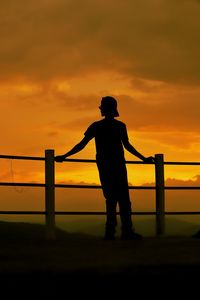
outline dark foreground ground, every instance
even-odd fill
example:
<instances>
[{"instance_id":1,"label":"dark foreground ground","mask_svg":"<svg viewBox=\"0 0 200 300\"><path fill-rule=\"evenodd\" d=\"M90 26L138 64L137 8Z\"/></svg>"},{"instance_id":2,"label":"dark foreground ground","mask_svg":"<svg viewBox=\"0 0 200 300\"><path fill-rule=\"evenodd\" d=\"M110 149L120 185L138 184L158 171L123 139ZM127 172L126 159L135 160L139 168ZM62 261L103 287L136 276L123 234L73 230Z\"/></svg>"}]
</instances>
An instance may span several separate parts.
<instances>
[{"instance_id":1,"label":"dark foreground ground","mask_svg":"<svg viewBox=\"0 0 200 300\"><path fill-rule=\"evenodd\" d=\"M62 299L71 299L78 295L93 298L103 298L110 293L114 296L120 296L124 299L133 298L136 294L158 297L174 294L175 290L179 295L190 296L199 292L200 284L200 239L189 237L151 237L145 238L141 241L122 241L118 239L114 241L104 241L100 238L77 233L68 233L58 230L56 241L44 241L44 226L37 224L0 222L0 293L12 294L26 298L43 296L45 298L57 298L60 293Z\"/></svg>"}]
</instances>

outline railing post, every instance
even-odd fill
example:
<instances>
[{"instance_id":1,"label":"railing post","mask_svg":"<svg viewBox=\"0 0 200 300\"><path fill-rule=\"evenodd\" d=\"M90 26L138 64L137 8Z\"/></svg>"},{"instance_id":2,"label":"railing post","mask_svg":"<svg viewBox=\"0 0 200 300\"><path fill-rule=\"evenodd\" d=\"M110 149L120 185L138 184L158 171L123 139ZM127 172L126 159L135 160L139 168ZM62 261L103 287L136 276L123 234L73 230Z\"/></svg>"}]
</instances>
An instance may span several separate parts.
<instances>
[{"instance_id":1,"label":"railing post","mask_svg":"<svg viewBox=\"0 0 200 300\"><path fill-rule=\"evenodd\" d=\"M54 155L54 150L45 150L45 202L46 232L46 238L49 240L53 240L56 238L55 231L55 176Z\"/></svg>"},{"instance_id":2,"label":"railing post","mask_svg":"<svg viewBox=\"0 0 200 300\"><path fill-rule=\"evenodd\" d=\"M165 232L165 195L164 176L164 158L163 154L156 154L155 157L155 171L156 191L156 234L159 236L164 234Z\"/></svg>"}]
</instances>

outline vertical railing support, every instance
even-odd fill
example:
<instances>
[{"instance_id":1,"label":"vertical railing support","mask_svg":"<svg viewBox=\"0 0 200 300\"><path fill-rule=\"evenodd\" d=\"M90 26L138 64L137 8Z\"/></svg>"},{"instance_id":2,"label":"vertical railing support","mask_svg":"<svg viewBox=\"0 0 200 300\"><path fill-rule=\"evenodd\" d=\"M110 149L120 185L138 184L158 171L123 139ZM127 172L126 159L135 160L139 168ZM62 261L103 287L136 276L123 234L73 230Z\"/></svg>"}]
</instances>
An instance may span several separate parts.
<instances>
[{"instance_id":1,"label":"vertical railing support","mask_svg":"<svg viewBox=\"0 0 200 300\"><path fill-rule=\"evenodd\" d=\"M49 240L53 240L56 238L55 231L55 176L54 155L54 150L45 150L45 207L46 227L46 238Z\"/></svg>"},{"instance_id":2,"label":"vertical railing support","mask_svg":"<svg viewBox=\"0 0 200 300\"><path fill-rule=\"evenodd\" d=\"M155 171L156 191L156 234L159 236L164 234L165 232L165 195L164 176L164 158L163 154L156 154L155 157Z\"/></svg>"}]
</instances>

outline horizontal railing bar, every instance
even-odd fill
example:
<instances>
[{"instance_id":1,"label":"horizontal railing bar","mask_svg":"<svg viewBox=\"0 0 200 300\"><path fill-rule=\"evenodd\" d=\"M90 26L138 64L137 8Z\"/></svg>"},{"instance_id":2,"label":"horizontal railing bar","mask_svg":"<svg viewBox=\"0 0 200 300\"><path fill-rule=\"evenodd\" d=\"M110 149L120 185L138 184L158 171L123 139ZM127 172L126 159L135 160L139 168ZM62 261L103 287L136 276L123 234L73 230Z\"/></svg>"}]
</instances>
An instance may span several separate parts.
<instances>
[{"instance_id":1,"label":"horizontal railing bar","mask_svg":"<svg viewBox=\"0 0 200 300\"><path fill-rule=\"evenodd\" d=\"M30 187L45 187L45 184L39 183L19 183L15 182L17 183L12 182L14 183L8 182L0 182L0 186L18 186L27 187L25 186Z\"/></svg>"},{"instance_id":2,"label":"horizontal railing bar","mask_svg":"<svg viewBox=\"0 0 200 300\"><path fill-rule=\"evenodd\" d=\"M55 211L55 215L106 215L106 212L98 211L81 211ZM46 214L45 211L0 211L0 214L21 214L34 215L32 214L40 215L44 215ZM143 215L155 215L155 212L133 212L130 214ZM119 212L116 213L119 215Z\"/></svg>"},{"instance_id":3,"label":"horizontal railing bar","mask_svg":"<svg viewBox=\"0 0 200 300\"><path fill-rule=\"evenodd\" d=\"M39 157L25 156L21 156L5 155L0 155L0 158L8 159L12 159L27 160L38 160L42 161L40 160L44 161L46 159L43 157Z\"/></svg>"},{"instance_id":4,"label":"horizontal railing bar","mask_svg":"<svg viewBox=\"0 0 200 300\"><path fill-rule=\"evenodd\" d=\"M106 212L98 211L55 211L55 215L106 215ZM0 214L17 215L19 214L24 215L46 215L46 212L44 211L0 211ZM168 211L170 212L165 212L165 215L199 215L200 213L200 211L190 211L188 212L184 211L178 212L180 211L174 212L172 212ZM152 212L131 212L132 215L156 215L156 212ZM119 212L117 212L117 215L119 215Z\"/></svg>"},{"instance_id":5,"label":"horizontal railing bar","mask_svg":"<svg viewBox=\"0 0 200 300\"><path fill-rule=\"evenodd\" d=\"M96 212L92 211L84 211L82 212L78 211L80 212L74 211L71 212L67 211L58 211L54 213L57 215L105 215L108 213L100 211L98 212L97 210ZM131 212L132 215L154 215L157 213L153 212ZM115 214L119 215L120 213L118 212Z\"/></svg>"},{"instance_id":6,"label":"horizontal railing bar","mask_svg":"<svg viewBox=\"0 0 200 300\"><path fill-rule=\"evenodd\" d=\"M180 189L185 190L199 190L200 188L200 186L165 186L164 189L167 190L182 190Z\"/></svg>"},{"instance_id":7,"label":"horizontal railing bar","mask_svg":"<svg viewBox=\"0 0 200 300\"><path fill-rule=\"evenodd\" d=\"M71 212L63 211L58 211L54 213L58 215L105 215L108 213L104 212L84 212L86 211L80 212L75 211ZM193 211L187 212L184 211L180 212L165 212L166 215L186 215L193 214L191 215L198 214L196 215L200 214L200 211ZM156 215L156 212L133 212L132 210L131 214L134 215ZM118 215L121 213L117 212L117 216Z\"/></svg>"},{"instance_id":8,"label":"horizontal railing bar","mask_svg":"<svg viewBox=\"0 0 200 300\"><path fill-rule=\"evenodd\" d=\"M101 189L102 187L103 186L97 185L80 185L72 184L74 185L62 184L55 184L55 187L60 188L82 188L97 189ZM129 189L155 189L155 187L153 186L129 186Z\"/></svg>"},{"instance_id":9,"label":"horizontal railing bar","mask_svg":"<svg viewBox=\"0 0 200 300\"><path fill-rule=\"evenodd\" d=\"M188 212L184 211L178 212L180 211L176 212L172 212L168 211L169 212L165 212L165 215L199 215L200 213L200 211L190 211Z\"/></svg>"},{"instance_id":10,"label":"horizontal railing bar","mask_svg":"<svg viewBox=\"0 0 200 300\"><path fill-rule=\"evenodd\" d=\"M11 182L0 182L0 186L12 186L31 187L45 187L45 184L43 183L27 183ZM80 185L72 184L74 185L64 184L55 184L55 187L58 188L72 188L91 189L100 189L102 188L101 185ZM164 189L167 190L199 190L200 188L200 186L165 186ZM154 190L157 188L154 186L129 186L129 189L150 190Z\"/></svg>"},{"instance_id":11,"label":"horizontal railing bar","mask_svg":"<svg viewBox=\"0 0 200 300\"><path fill-rule=\"evenodd\" d=\"M100 189L103 188L99 185L79 185L73 184L75 185L61 184L55 184L55 187L58 188L71 188L94 189ZM45 187L45 184L39 183L18 183L4 182L0 182L0 186L10 186L33 187ZM155 187L149 186L130 186L129 189L155 189Z\"/></svg>"},{"instance_id":12,"label":"horizontal railing bar","mask_svg":"<svg viewBox=\"0 0 200 300\"><path fill-rule=\"evenodd\" d=\"M0 211L0 215L1 214L16 215L14 214L19 215L17 214L26 215L44 215L46 214L45 211Z\"/></svg>"},{"instance_id":13,"label":"horizontal railing bar","mask_svg":"<svg viewBox=\"0 0 200 300\"><path fill-rule=\"evenodd\" d=\"M72 212L66 211L55 211L55 215L106 215L106 212L100 212L102 211L96 212L92 211L94 212L82 211L84 212L76 211L70 211ZM8 214L12 215L15 214L19 214L26 215L24 214L31 215L44 215L46 214L45 211L0 211L0 214ZM130 214L139 215L154 215L157 213L153 212L133 212ZM119 212L117 212L117 215L119 215Z\"/></svg>"},{"instance_id":14,"label":"horizontal railing bar","mask_svg":"<svg viewBox=\"0 0 200 300\"><path fill-rule=\"evenodd\" d=\"M200 162L164 162L164 165L200 165Z\"/></svg>"},{"instance_id":15,"label":"horizontal railing bar","mask_svg":"<svg viewBox=\"0 0 200 300\"><path fill-rule=\"evenodd\" d=\"M165 165L200 165L200 162L164 162ZM75 162L92 163L96 163L96 160L88 159L70 159L68 158L63 161L65 162ZM153 165L156 163L152 162L136 161L126 161L126 164L153 164Z\"/></svg>"},{"instance_id":16,"label":"horizontal railing bar","mask_svg":"<svg viewBox=\"0 0 200 300\"><path fill-rule=\"evenodd\" d=\"M0 155L0 158L8 159L12 159L29 160L40 160L44 161L45 159L45 157L41 157L25 156L7 155ZM200 162L164 162L165 165L200 165ZM75 162L92 163L96 163L96 160L90 159L70 159L68 158L63 161L65 162ZM150 162L136 161L126 161L126 164L155 164L154 162Z\"/></svg>"},{"instance_id":17,"label":"horizontal railing bar","mask_svg":"<svg viewBox=\"0 0 200 300\"><path fill-rule=\"evenodd\" d=\"M91 163L96 163L96 160L90 159L67 159L69 158L66 159L62 162L76 162ZM125 161L127 165L128 164L155 164L152 162L136 161Z\"/></svg>"},{"instance_id":18,"label":"horizontal railing bar","mask_svg":"<svg viewBox=\"0 0 200 300\"><path fill-rule=\"evenodd\" d=\"M38 157L26 156L22 156L6 155L0 155L0 158L8 159L12 159L27 160L43 160L44 162L45 158L43 157ZM96 163L96 160L90 159L66 159L62 162L75 162L92 163ZM155 164L150 162L147 163L142 161L141 161L126 161L127 164Z\"/></svg>"}]
</instances>

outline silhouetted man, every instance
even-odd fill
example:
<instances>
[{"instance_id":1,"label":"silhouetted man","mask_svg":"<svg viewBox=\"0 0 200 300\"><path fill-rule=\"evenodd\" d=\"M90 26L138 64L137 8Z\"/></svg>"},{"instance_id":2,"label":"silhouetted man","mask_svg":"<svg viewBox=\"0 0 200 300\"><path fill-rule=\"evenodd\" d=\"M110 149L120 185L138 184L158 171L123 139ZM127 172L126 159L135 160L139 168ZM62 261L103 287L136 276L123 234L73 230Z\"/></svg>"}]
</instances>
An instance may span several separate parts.
<instances>
[{"instance_id":1,"label":"silhouetted man","mask_svg":"<svg viewBox=\"0 0 200 300\"><path fill-rule=\"evenodd\" d=\"M65 158L82 150L92 138L95 138L96 150L96 158L98 170L104 196L106 200L106 205L107 217L105 235L105 240L111 240L115 238L115 231L117 223L116 209L118 203L120 213L122 234L121 239L142 239L141 235L134 232L132 224L131 213L131 203L129 193L126 167L123 147L137 157L145 162L153 162L153 158L151 157L146 158L141 154L130 144L125 124L122 122L114 118L119 116L117 109L117 101L113 97L107 96L102 98L100 107L101 114L105 118L91 124L86 131L83 139L77 145L64 155L56 156L55 160L58 162L62 162Z\"/></svg>"}]
</instances>

